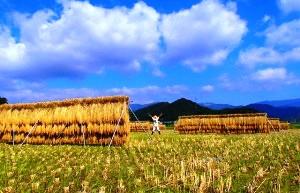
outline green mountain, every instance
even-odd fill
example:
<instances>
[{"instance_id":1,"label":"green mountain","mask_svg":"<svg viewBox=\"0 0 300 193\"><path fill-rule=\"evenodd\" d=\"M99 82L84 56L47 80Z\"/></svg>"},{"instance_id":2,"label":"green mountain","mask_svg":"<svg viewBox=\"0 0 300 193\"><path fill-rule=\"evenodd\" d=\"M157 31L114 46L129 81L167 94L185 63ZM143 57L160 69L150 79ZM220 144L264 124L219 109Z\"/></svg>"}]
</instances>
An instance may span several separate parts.
<instances>
[{"instance_id":1,"label":"green mountain","mask_svg":"<svg viewBox=\"0 0 300 193\"><path fill-rule=\"evenodd\" d=\"M165 102L156 103L152 105L146 107L135 111L135 113L139 120L147 120L152 121L148 114L153 115L158 115L162 114L163 115L160 120L163 121L173 121L177 120L179 116L190 115L212 114L222 114L243 113L253 113L258 111L245 107L240 107L232 109L214 110L211 109L206 107L201 106L198 104L190 100L183 98L180 99L175 101L171 103ZM131 120L136 120L134 116L131 113Z\"/></svg>"},{"instance_id":2,"label":"green mountain","mask_svg":"<svg viewBox=\"0 0 300 193\"><path fill-rule=\"evenodd\" d=\"M291 122L300 122L300 107L276 107L266 104L251 104L246 107L254 109L260 112L266 112L271 117L277 117L283 120Z\"/></svg>"}]
</instances>

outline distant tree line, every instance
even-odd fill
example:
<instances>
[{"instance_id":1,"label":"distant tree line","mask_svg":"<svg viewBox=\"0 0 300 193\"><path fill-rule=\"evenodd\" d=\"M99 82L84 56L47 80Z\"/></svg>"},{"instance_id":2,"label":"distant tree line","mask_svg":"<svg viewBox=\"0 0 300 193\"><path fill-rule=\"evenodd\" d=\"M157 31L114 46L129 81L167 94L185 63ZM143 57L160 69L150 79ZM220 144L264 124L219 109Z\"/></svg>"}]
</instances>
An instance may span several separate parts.
<instances>
[{"instance_id":1,"label":"distant tree line","mask_svg":"<svg viewBox=\"0 0 300 193\"><path fill-rule=\"evenodd\" d=\"M8 102L7 98L3 97L0 97L0 105L3 104L7 104Z\"/></svg>"}]
</instances>

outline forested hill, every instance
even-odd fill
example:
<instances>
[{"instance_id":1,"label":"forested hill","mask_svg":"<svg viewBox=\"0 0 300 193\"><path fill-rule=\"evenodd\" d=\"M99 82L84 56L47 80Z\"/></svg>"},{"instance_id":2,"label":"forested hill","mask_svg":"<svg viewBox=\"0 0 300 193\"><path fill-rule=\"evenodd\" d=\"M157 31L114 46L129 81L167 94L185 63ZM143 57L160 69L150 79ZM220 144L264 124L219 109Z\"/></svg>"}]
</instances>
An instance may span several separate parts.
<instances>
[{"instance_id":1,"label":"forested hill","mask_svg":"<svg viewBox=\"0 0 300 193\"><path fill-rule=\"evenodd\" d=\"M198 104L190 100L183 98L180 99L175 101L171 103L165 102L161 102L150 105L144 108L140 109L136 111L135 112L139 120L151 120L151 119L148 114L153 115L158 115L163 114L162 118L161 116L161 121L173 121L177 120L179 116L188 115L214 114L222 114L227 113L225 114L240 113L253 113L257 112L256 110L246 107L242 107L219 110L213 110L209 108L201 106ZM131 120L136 120L131 113Z\"/></svg>"}]
</instances>

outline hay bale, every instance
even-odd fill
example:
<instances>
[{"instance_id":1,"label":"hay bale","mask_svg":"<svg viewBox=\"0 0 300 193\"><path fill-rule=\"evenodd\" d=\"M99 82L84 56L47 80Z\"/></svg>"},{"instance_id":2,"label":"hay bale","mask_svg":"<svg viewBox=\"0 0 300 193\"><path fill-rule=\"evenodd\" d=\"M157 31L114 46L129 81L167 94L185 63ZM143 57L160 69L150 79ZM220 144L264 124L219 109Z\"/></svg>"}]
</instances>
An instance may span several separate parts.
<instances>
[{"instance_id":1,"label":"hay bale","mask_svg":"<svg viewBox=\"0 0 300 193\"><path fill-rule=\"evenodd\" d=\"M269 131L267 115L264 113L256 113L252 114L235 114L213 115L203 115L185 116L181 116L175 125L175 130L179 131L179 133L190 133L194 134L199 133L233 133L237 134L248 133L268 133Z\"/></svg>"},{"instance_id":2,"label":"hay bale","mask_svg":"<svg viewBox=\"0 0 300 193\"><path fill-rule=\"evenodd\" d=\"M269 118L269 121L271 125L270 124L270 129L273 131L279 131L281 126L280 123L280 119L278 118Z\"/></svg>"},{"instance_id":3,"label":"hay bale","mask_svg":"<svg viewBox=\"0 0 300 193\"><path fill-rule=\"evenodd\" d=\"M150 122L148 121L133 121L135 122L130 122L130 131L133 132L147 132L151 130L152 126Z\"/></svg>"},{"instance_id":4,"label":"hay bale","mask_svg":"<svg viewBox=\"0 0 300 193\"><path fill-rule=\"evenodd\" d=\"M35 144L81 144L84 142L83 135L84 134L86 144L94 144L107 145L110 141L117 124L120 118L120 124L113 142L114 145L122 145L128 140L129 128L129 123L128 104L129 98L125 96L116 96L112 97L86 98L76 99L72 99L61 101L42 102L36 103L0 105L0 142L10 143L14 132L15 143L22 143L25 138L33 127L35 128L28 139L26 143Z\"/></svg>"},{"instance_id":5,"label":"hay bale","mask_svg":"<svg viewBox=\"0 0 300 193\"><path fill-rule=\"evenodd\" d=\"M290 123L286 121L281 121L280 124L280 130L288 130L290 127Z\"/></svg>"},{"instance_id":6,"label":"hay bale","mask_svg":"<svg viewBox=\"0 0 300 193\"><path fill-rule=\"evenodd\" d=\"M147 132L152 130L153 128L153 123L152 123L148 121L133 121L135 122L130 122L130 131L133 132ZM159 125L160 130L164 130L166 129L166 125L165 125L161 123Z\"/></svg>"},{"instance_id":7,"label":"hay bale","mask_svg":"<svg viewBox=\"0 0 300 193\"><path fill-rule=\"evenodd\" d=\"M159 129L162 130L166 130L166 125L162 123L159 124Z\"/></svg>"}]
</instances>

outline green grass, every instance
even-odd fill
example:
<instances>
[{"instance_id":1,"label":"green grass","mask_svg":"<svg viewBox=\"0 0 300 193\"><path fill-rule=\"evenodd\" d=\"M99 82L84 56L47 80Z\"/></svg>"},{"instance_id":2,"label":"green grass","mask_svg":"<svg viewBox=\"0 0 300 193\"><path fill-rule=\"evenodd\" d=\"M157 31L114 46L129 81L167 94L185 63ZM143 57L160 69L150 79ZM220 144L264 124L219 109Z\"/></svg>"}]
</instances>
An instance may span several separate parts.
<instances>
[{"instance_id":1,"label":"green grass","mask_svg":"<svg viewBox=\"0 0 300 193\"><path fill-rule=\"evenodd\" d=\"M293 129L300 129L300 123L293 123L292 126Z\"/></svg>"},{"instance_id":2,"label":"green grass","mask_svg":"<svg viewBox=\"0 0 300 193\"><path fill-rule=\"evenodd\" d=\"M110 192L218 192L300 192L300 130L290 130L269 134L237 135L180 135L171 131L163 131L161 135L150 136L144 133L132 133L130 141L126 146L112 148L97 146L37 146L33 145L15 146L0 143L0 192Z\"/></svg>"}]
</instances>

